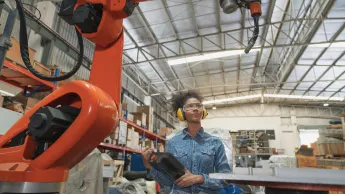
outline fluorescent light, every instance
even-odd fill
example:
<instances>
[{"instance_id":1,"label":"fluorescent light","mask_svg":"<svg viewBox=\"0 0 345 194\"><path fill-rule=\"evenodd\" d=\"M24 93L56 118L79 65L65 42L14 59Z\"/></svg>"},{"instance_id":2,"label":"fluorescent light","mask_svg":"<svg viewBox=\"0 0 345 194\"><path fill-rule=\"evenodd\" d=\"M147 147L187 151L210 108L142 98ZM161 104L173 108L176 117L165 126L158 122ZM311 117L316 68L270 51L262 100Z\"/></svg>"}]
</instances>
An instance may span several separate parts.
<instances>
[{"instance_id":1,"label":"fluorescent light","mask_svg":"<svg viewBox=\"0 0 345 194\"><path fill-rule=\"evenodd\" d=\"M330 104L327 103L323 104L323 106L328 107L329 105Z\"/></svg>"},{"instance_id":2,"label":"fluorescent light","mask_svg":"<svg viewBox=\"0 0 345 194\"><path fill-rule=\"evenodd\" d=\"M233 56L243 54L243 50L231 50L229 51L225 51L210 53L203 54L199 55L183 57L183 58L172 59L167 61L169 65L175 65L189 63L202 61L219 58ZM255 52L259 51L259 49L253 49L249 52Z\"/></svg>"},{"instance_id":3,"label":"fluorescent light","mask_svg":"<svg viewBox=\"0 0 345 194\"><path fill-rule=\"evenodd\" d=\"M330 47L335 48L345 48L345 42L335 42L337 43L332 43Z\"/></svg>"},{"instance_id":4,"label":"fluorescent light","mask_svg":"<svg viewBox=\"0 0 345 194\"><path fill-rule=\"evenodd\" d=\"M215 104L217 104L227 102L242 100L252 99L264 97L269 98L273 98L292 99L313 100L318 101L316 100L323 101L343 101L345 100L344 97L336 97L316 96L310 96L294 95L274 94L263 94L263 96L260 94L256 94L258 95L253 95L237 97L220 99L215 100L205 101L202 103L205 105L214 104L213 108L215 111L216 107Z\"/></svg>"},{"instance_id":5,"label":"fluorescent light","mask_svg":"<svg viewBox=\"0 0 345 194\"><path fill-rule=\"evenodd\" d=\"M261 98L261 96L259 93L258 95L254 95L246 96L236 97L230 98L220 99L208 101L204 101L203 103L204 105L213 104L227 102L234 101L243 100L257 98Z\"/></svg>"},{"instance_id":6,"label":"fluorescent light","mask_svg":"<svg viewBox=\"0 0 345 194\"><path fill-rule=\"evenodd\" d=\"M15 95L11 93L1 90L0 89L0 94L5 95L3 96L7 96L14 97Z\"/></svg>"},{"instance_id":7,"label":"fluorescent light","mask_svg":"<svg viewBox=\"0 0 345 194\"><path fill-rule=\"evenodd\" d=\"M333 97L317 96L309 96L295 95L291 95L275 94L264 94L264 97L275 98L279 98L296 99L313 100L321 100L338 101L342 101L345 99L342 97Z\"/></svg>"},{"instance_id":8,"label":"fluorescent light","mask_svg":"<svg viewBox=\"0 0 345 194\"><path fill-rule=\"evenodd\" d=\"M308 45L309 47L316 48L325 48L329 47L334 48L345 48L345 42L337 42L333 43L328 43L316 44L312 44Z\"/></svg>"},{"instance_id":9,"label":"fluorescent light","mask_svg":"<svg viewBox=\"0 0 345 194\"><path fill-rule=\"evenodd\" d=\"M309 47L316 48L326 48L331 44L329 43L325 43L321 44L312 44L308 45Z\"/></svg>"},{"instance_id":10,"label":"fluorescent light","mask_svg":"<svg viewBox=\"0 0 345 194\"><path fill-rule=\"evenodd\" d=\"M214 105L212 109L215 110L218 108L215 106Z\"/></svg>"}]
</instances>

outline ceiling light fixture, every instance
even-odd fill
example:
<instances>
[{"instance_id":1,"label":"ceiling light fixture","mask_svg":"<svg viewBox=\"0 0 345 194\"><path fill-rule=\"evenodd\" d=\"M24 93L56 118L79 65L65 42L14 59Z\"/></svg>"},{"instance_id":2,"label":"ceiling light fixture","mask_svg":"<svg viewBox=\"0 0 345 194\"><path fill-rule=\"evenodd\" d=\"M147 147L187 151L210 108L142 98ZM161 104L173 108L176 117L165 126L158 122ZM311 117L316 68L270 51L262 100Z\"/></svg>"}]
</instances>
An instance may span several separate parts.
<instances>
[{"instance_id":1,"label":"ceiling light fixture","mask_svg":"<svg viewBox=\"0 0 345 194\"><path fill-rule=\"evenodd\" d=\"M310 96L294 95L274 94L266 94L260 95L262 94L256 94L258 95L253 95L237 97L230 98L218 99L208 101L204 101L203 104L206 105L214 104L213 109L215 109L215 104L223 103L227 102L243 100L259 98L263 97L266 98L273 98L292 99L312 100L317 101L317 100L322 101L344 101L345 99L344 97L336 97L316 96Z\"/></svg>"},{"instance_id":2,"label":"ceiling light fixture","mask_svg":"<svg viewBox=\"0 0 345 194\"><path fill-rule=\"evenodd\" d=\"M342 97L334 97L318 96L309 96L295 95L291 95L275 94L264 94L264 97L275 98L279 98L296 99L313 100L321 100L338 101L342 101L345 99Z\"/></svg>"},{"instance_id":3,"label":"ceiling light fixture","mask_svg":"<svg viewBox=\"0 0 345 194\"><path fill-rule=\"evenodd\" d=\"M238 55L243 54L243 50L231 50L229 51L225 51L210 53L203 54L199 55L189 56L181 58L178 58L167 60L168 64L172 66L172 65L176 65L188 63L203 61L213 59L226 57ZM257 52L261 49L253 49L249 52Z\"/></svg>"},{"instance_id":4,"label":"ceiling light fixture","mask_svg":"<svg viewBox=\"0 0 345 194\"><path fill-rule=\"evenodd\" d=\"M261 96L259 93L258 95L254 95L246 96L236 97L230 98L220 99L208 101L204 101L203 103L204 105L213 104L227 102L233 101L244 100L248 99L261 98Z\"/></svg>"},{"instance_id":5,"label":"ceiling light fixture","mask_svg":"<svg viewBox=\"0 0 345 194\"><path fill-rule=\"evenodd\" d=\"M345 48L345 42L336 42L332 43L328 43L316 44L312 44L308 45L309 47L316 48L328 48L326 47L335 48Z\"/></svg>"},{"instance_id":6,"label":"ceiling light fixture","mask_svg":"<svg viewBox=\"0 0 345 194\"><path fill-rule=\"evenodd\" d=\"M212 109L215 110L218 108L215 106L214 105Z\"/></svg>"},{"instance_id":7,"label":"ceiling light fixture","mask_svg":"<svg viewBox=\"0 0 345 194\"><path fill-rule=\"evenodd\" d=\"M325 107L328 107L329 105L330 104L326 103L322 105Z\"/></svg>"}]
</instances>

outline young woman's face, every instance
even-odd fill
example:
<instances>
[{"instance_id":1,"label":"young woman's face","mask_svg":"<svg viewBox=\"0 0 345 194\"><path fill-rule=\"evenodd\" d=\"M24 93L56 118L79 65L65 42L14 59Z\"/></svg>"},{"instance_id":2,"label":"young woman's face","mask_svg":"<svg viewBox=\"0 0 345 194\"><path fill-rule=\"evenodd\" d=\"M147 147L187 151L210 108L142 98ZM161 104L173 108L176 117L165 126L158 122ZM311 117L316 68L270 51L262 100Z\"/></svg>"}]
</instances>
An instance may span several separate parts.
<instances>
[{"instance_id":1,"label":"young woman's face","mask_svg":"<svg viewBox=\"0 0 345 194\"><path fill-rule=\"evenodd\" d=\"M185 103L184 107L183 107L185 114L187 122L198 123L200 123L201 119L202 119L203 107L202 103L197 99L195 98L189 98Z\"/></svg>"}]
</instances>

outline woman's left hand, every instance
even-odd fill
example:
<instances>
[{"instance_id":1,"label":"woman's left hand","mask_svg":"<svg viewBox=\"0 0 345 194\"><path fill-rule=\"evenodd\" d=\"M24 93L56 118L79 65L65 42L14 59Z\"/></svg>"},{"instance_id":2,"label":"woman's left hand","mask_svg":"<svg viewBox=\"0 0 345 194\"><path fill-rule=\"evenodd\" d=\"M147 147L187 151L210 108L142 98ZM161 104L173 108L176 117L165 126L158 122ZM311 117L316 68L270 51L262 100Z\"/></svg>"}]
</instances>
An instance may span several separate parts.
<instances>
[{"instance_id":1,"label":"woman's left hand","mask_svg":"<svg viewBox=\"0 0 345 194\"><path fill-rule=\"evenodd\" d=\"M185 170L185 175L184 175L175 181L175 185L176 183L180 188L189 187L195 184L202 184L204 181L204 177L201 175L195 175L191 173L186 169Z\"/></svg>"}]
</instances>

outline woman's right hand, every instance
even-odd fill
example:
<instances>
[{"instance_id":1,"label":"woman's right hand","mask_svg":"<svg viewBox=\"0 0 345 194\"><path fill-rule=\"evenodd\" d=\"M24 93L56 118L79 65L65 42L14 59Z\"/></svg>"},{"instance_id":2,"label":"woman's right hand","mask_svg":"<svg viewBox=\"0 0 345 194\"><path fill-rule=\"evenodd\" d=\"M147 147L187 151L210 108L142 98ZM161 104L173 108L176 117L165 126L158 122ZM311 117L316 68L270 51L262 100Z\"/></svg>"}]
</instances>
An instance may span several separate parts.
<instances>
[{"instance_id":1,"label":"woman's right hand","mask_svg":"<svg viewBox=\"0 0 345 194\"><path fill-rule=\"evenodd\" d=\"M150 169L151 169L151 166L148 161L149 161L149 159L154 150L152 149L147 148L144 152L142 152L143 163L144 163L145 168Z\"/></svg>"}]
</instances>

